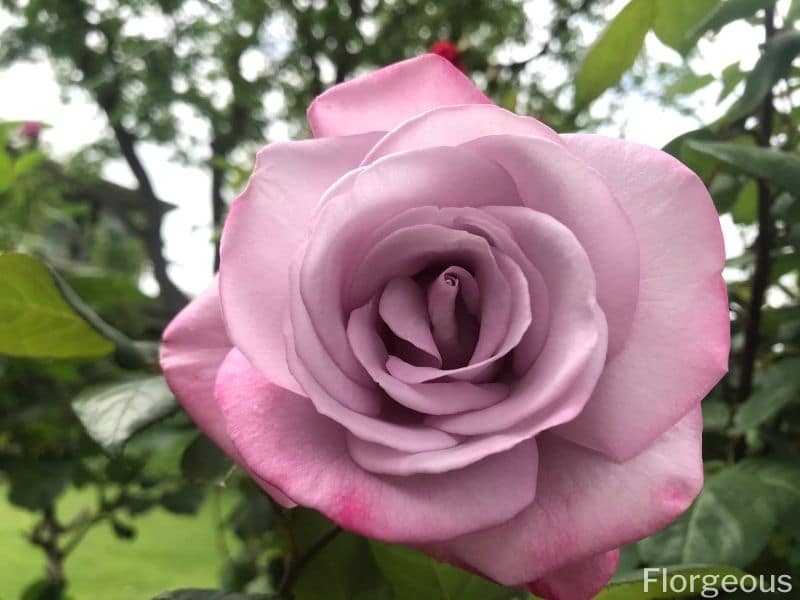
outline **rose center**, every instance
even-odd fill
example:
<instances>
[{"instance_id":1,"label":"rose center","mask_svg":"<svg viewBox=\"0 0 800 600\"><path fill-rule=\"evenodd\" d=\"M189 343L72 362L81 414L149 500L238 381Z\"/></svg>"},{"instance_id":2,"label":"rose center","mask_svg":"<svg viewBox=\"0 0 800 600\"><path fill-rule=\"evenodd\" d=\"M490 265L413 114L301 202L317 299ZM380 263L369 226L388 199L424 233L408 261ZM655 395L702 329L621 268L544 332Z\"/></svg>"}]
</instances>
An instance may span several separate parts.
<instances>
[{"instance_id":1,"label":"rose center","mask_svg":"<svg viewBox=\"0 0 800 600\"><path fill-rule=\"evenodd\" d=\"M477 343L480 327L480 323L477 317L479 304L477 286L471 274L462 267L449 267L443 271L427 285L427 305L432 335L442 359L442 367L446 369L456 368L466 365L474 352Z\"/></svg>"}]
</instances>

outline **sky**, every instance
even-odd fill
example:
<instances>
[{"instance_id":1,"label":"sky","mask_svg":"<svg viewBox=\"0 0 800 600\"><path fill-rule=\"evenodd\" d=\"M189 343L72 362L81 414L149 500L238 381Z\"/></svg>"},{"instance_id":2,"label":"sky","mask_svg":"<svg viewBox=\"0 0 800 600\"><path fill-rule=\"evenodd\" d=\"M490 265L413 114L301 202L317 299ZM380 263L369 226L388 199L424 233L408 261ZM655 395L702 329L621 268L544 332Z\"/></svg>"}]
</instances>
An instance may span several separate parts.
<instances>
[{"instance_id":1,"label":"sky","mask_svg":"<svg viewBox=\"0 0 800 600\"><path fill-rule=\"evenodd\" d=\"M139 145L141 156L150 173L159 196L178 207L166 216L162 233L171 276L178 286L193 296L203 290L212 277L211 215L209 197L210 181L208 173L203 170L183 165L171 159L168 149L149 143ZM66 156L103 135L107 122L88 97L80 91L71 93L69 103L65 100L47 61L18 63L0 73L0 120L33 120L48 123L41 141L57 156ZM646 144L657 148L684 132L697 128L698 124L711 122L722 114L728 106L715 102L720 89L714 84L693 96L694 115L686 116L638 93L627 94L624 98L624 114L614 115L613 123L596 132ZM757 59L762 33L744 23L734 23L725 28L712 40L700 40L697 54L690 63L697 72L719 75L725 66L740 60L743 68L751 68ZM682 59L672 50L662 45L651 32L646 41L646 50L654 59L679 64ZM722 221L728 257L740 254L743 248L742 234L727 218ZM133 186L135 181L123 161L112 161L107 165L104 176L121 184ZM141 283L145 291L155 292L157 287L151 276L144 276ZM527 13L534 19L542 0L527 1ZM608 9L609 19L618 12L627 0L616 0ZM285 127L270 130L270 137L274 140L285 136ZM9 17L0 10L0 31L9 24Z\"/></svg>"}]
</instances>

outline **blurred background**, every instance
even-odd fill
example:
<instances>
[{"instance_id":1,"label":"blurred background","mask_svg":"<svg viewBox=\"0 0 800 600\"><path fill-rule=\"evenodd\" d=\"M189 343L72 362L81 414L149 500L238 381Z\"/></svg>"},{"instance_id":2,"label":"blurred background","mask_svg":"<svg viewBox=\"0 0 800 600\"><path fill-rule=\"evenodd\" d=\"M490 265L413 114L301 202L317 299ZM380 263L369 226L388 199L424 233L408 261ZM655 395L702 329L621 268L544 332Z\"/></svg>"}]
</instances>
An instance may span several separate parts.
<instances>
[{"instance_id":1,"label":"blurred background","mask_svg":"<svg viewBox=\"0 0 800 600\"><path fill-rule=\"evenodd\" d=\"M227 207L249 175L256 151L266 143L309 136L303 113L312 98L328 87L380 66L431 50L448 58L502 107L539 118L560 132L592 131L668 149L697 172L712 191L725 232L734 341L731 372L705 403L708 487L684 520L625 551L620 573L650 565L718 564L759 573L800 573L799 469L800 311L798 305L800 162L798 156L799 0L440 0L0 0L0 250L21 253L0 256L0 319L14 324L0 327L0 598L147 598L171 588L200 587L265 594L279 587L291 562L286 530L308 544L329 525L313 513L284 514L227 462L178 410L153 367L154 346L169 319L208 284L217 266L216 242ZM341 534L295 585L296 598L450 597L391 575L432 568L416 555ZM478 579L452 569L447 575L464 598L517 597L482 582L465 589L463 578ZM323 586L341 580L340 597Z\"/></svg>"}]
</instances>

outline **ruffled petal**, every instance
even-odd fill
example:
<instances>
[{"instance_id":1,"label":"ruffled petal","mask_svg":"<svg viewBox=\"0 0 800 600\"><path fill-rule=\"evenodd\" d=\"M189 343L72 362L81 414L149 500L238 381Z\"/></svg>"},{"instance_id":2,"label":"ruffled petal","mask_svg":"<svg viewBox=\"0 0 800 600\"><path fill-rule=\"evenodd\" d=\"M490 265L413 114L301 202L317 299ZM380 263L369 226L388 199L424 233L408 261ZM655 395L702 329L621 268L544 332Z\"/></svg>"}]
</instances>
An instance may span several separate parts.
<instances>
[{"instance_id":1,"label":"ruffled petal","mask_svg":"<svg viewBox=\"0 0 800 600\"><path fill-rule=\"evenodd\" d=\"M290 263L306 238L314 208L325 190L337 179L357 165L380 136L369 134L330 140L317 140L272 144L259 152L255 170L246 188L234 202L224 227L221 246L220 291L228 332L233 342L273 382L297 393L302 390L287 369L282 331L283 316L288 302L288 272Z\"/></svg>"},{"instance_id":2,"label":"ruffled petal","mask_svg":"<svg viewBox=\"0 0 800 600\"><path fill-rule=\"evenodd\" d=\"M315 137L342 136L368 132L387 131L408 118L435 107L457 104L491 103L462 72L445 59L433 54L426 54L415 58L399 62L331 88L316 98L308 108L308 120Z\"/></svg>"},{"instance_id":3,"label":"ruffled petal","mask_svg":"<svg viewBox=\"0 0 800 600\"><path fill-rule=\"evenodd\" d=\"M373 247L354 271L350 296L355 304L362 304L372 297L390 277L414 275L432 263L441 262L468 265L473 269L480 288L484 290L478 339L473 355L475 360L464 366L453 368L439 368L413 365L396 357L390 357L387 367L390 373L409 383L419 383L446 376L473 381L484 378L490 372L494 362L514 348L525 333L531 321L529 294L526 281L519 267L501 252L492 249L484 238L465 231L429 224L422 224L395 231Z\"/></svg>"},{"instance_id":4,"label":"ruffled petal","mask_svg":"<svg viewBox=\"0 0 800 600\"><path fill-rule=\"evenodd\" d=\"M610 358L622 347L630 331L631 316L636 309L640 276L638 243L631 223L604 179L599 173L560 144L542 139L501 135L483 137L465 145L495 161L508 171L515 182L524 204L537 211L550 215L568 228L580 243L590 260L595 277L597 301L606 316L609 334L608 353Z\"/></svg>"},{"instance_id":5,"label":"ruffled petal","mask_svg":"<svg viewBox=\"0 0 800 600\"><path fill-rule=\"evenodd\" d=\"M217 379L216 394L231 438L250 468L263 480L279 488L302 505L318 510L342 526L363 535L395 543L425 543L449 539L502 523L520 513L534 499L536 484L536 458L534 442L520 444L508 452L490 457L463 469L432 475L421 474L404 477L379 476L361 469L350 458L343 429L333 421L317 413L309 401L267 381L240 353L235 350L224 360Z\"/></svg>"},{"instance_id":6,"label":"ruffled petal","mask_svg":"<svg viewBox=\"0 0 800 600\"><path fill-rule=\"evenodd\" d=\"M485 207L484 212L508 226L522 252L536 263L547 288L550 302L549 333L532 367L513 382L511 394L503 401L484 409L452 415L428 417L425 422L439 429L458 435L476 435L499 432L509 427L519 427L521 431L537 430L536 420L553 426L556 415L566 420L573 418L586 404L605 363L607 343L606 323L595 298L594 275L586 253L570 231L548 215L521 207Z\"/></svg>"},{"instance_id":7,"label":"ruffled petal","mask_svg":"<svg viewBox=\"0 0 800 600\"><path fill-rule=\"evenodd\" d=\"M431 330L424 294L418 285L409 277L396 277L387 284L380 297L378 308L380 316L395 336L401 338L429 356L435 364L441 365L442 360Z\"/></svg>"},{"instance_id":8,"label":"ruffled petal","mask_svg":"<svg viewBox=\"0 0 800 600\"><path fill-rule=\"evenodd\" d=\"M398 450L406 452L418 452L455 446L460 441L457 437L423 424L419 418L415 422L391 420L386 411L386 402L382 400L382 393L375 382L370 380L376 391L381 395L376 409L363 412L355 409L352 401L360 396L349 396L363 391L339 369L330 357L319 348L319 341L310 329L310 321L301 303L292 303L291 308L292 323L287 323L287 333L286 337L289 366L318 412L336 422L362 439L386 444ZM298 339L305 340L304 345L315 352L310 363L300 357L296 348ZM335 378L337 385L330 384Z\"/></svg>"},{"instance_id":9,"label":"ruffled petal","mask_svg":"<svg viewBox=\"0 0 800 600\"><path fill-rule=\"evenodd\" d=\"M564 566L543 576L529 585L529 589L538 596L550 600L588 600L595 597L614 575L619 561L619 549L614 549Z\"/></svg>"},{"instance_id":10,"label":"ruffled petal","mask_svg":"<svg viewBox=\"0 0 800 600\"><path fill-rule=\"evenodd\" d=\"M352 266L358 264L371 247L382 238L371 234L403 213L424 204L435 206L461 206L465 203L475 206L519 203L516 190L505 172L494 164L472 153L454 148L431 148L426 150L389 157L364 169L349 179L349 190L340 187L335 195L327 196L319 211L313 235L301 260L299 286L290 304L302 304L321 343L341 371L355 381L367 384L372 382L347 346L345 327L347 312L364 304L369 296L356 303L349 293ZM315 370L314 365L307 365L311 372Z\"/></svg>"},{"instance_id":11,"label":"ruffled petal","mask_svg":"<svg viewBox=\"0 0 800 600\"><path fill-rule=\"evenodd\" d=\"M570 149L601 172L630 219L638 240L641 261L638 307L630 316L631 333L621 351L609 361L590 401L577 419L559 429L559 434L620 460L635 456L701 401L727 370L730 332L726 287L721 276L725 258L721 229L713 203L701 181L689 169L667 154L638 144L591 135L573 135L565 138Z\"/></svg>"},{"instance_id":12,"label":"ruffled petal","mask_svg":"<svg viewBox=\"0 0 800 600\"><path fill-rule=\"evenodd\" d=\"M232 347L226 332L219 301L218 283L216 277L205 291L180 312L164 331L160 351L160 364L167 383L181 404L197 425L227 454L233 457L238 455L228 435L213 393L218 368Z\"/></svg>"},{"instance_id":13,"label":"ruffled petal","mask_svg":"<svg viewBox=\"0 0 800 600\"><path fill-rule=\"evenodd\" d=\"M492 104L475 104L459 103L461 106L447 106L431 110L417 115L399 125L380 140L363 161L364 166L370 164L384 157L395 153L440 146L459 146L473 140L488 136L501 134L545 139L560 144L560 136L546 125L531 117L521 116Z\"/></svg>"},{"instance_id":14,"label":"ruffled petal","mask_svg":"<svg viewBox=\"0 0 800 600\"><path fill-rule=\"evenodd\" d=\"M219 367L232 348L226 332L221 309L216 277L206 290L179 313L164 332L160 349L160 364L168 385L191 418L206 435L241 467L243 462L227 432L221 412L214 397L214 387ZM262 486L276 501L285 507L295 506L294 502L279 490L262 481Z\"/></svg>"},{"instance_id":15,"label":"ruffled petal","mask_svg":"<svg viewBox=\"0 0 800 600\"><path fill-rule=\"evenodd\" d=\"M394 377L385 368L388 356L386 348L377 331L374 307L369 304L352 312L349 318L347 332L350 343L357 357L374 381L387 393L390 398L406 407L426 415L440 415L451 414L488 407L506 398L509 393L509 385L502 383L473 384L465 381L447 381L410 384Z\"/></svg>"},{"instance_id":16,"label":"ruffled petal","mask_svg":"<svg viewBox=\"0 0 800 600\"><path fill-rule=\"evenodd\" d=\"M539 452L539 473L536 499L527 510L501 526L465 536L426 550L439 557L466 565L505 585L515 586L538 580L555 571L642 538L664 527L687 509L702 487L703 473L701 450L702 416L697 408L637 456L621 464L548 432L537 437Z\"/></svg>"}]
</instances>

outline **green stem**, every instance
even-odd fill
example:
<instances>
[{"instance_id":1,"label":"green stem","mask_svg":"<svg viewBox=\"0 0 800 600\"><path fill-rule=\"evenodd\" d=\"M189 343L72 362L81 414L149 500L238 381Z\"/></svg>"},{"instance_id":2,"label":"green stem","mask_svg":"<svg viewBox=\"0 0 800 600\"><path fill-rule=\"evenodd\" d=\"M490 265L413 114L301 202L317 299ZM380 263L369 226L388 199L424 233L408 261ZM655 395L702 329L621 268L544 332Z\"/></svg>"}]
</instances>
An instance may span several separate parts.
<instances>
[{"instance_id":1,"label":"green stem","mask_svg":"<svg viewBox=\"0 0 800 600\"><path fill-rule=\"evenodd\" d=\"M313 544L305 553L290 561L286 574L278 588L277 593L279 597L288 594L292 589L304 567L316 557L342 530L340 527L334 527Z\"/></svg>"},{"instance_id":2,"label":"green stem","mask_svg":"<svg viewBox=\"0 0 800 600\"><path fill-rule=\"evenodd\" d=\"M88 324L100 334L114 343L116 347L115 358L122 367L128 369L157 369L157 345L149 342L140 342L132 340L124 334L106 322L88 305L75 293L59 273L48 265L49 270L55 283L64 299L76 313L82 317Z\"/></svg>"}]
</instances>

